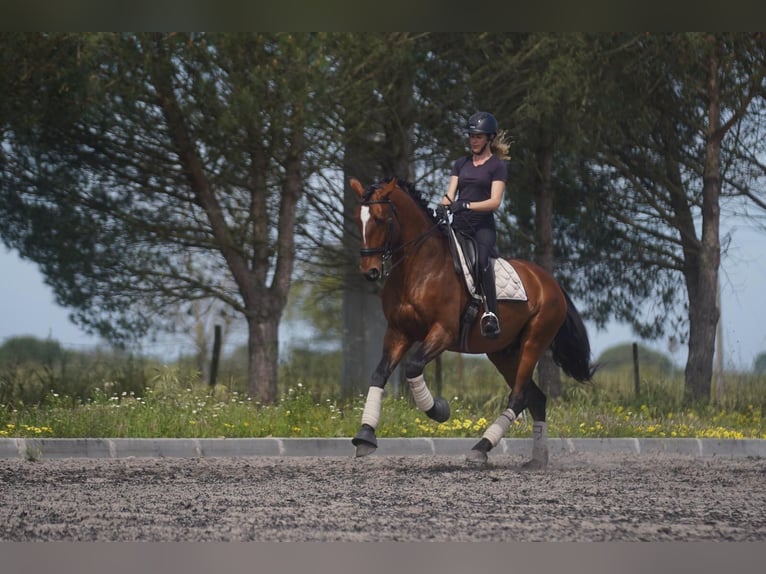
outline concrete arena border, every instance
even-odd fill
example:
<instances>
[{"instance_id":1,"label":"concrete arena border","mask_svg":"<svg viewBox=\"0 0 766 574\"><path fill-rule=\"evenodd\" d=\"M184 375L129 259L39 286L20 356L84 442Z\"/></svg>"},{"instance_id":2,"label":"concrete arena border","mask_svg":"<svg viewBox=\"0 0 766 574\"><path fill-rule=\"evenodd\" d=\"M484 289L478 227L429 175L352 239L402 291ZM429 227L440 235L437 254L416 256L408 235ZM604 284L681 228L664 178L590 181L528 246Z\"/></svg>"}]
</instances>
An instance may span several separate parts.
<instances>
[{"instance_id":1,"label":"concrete arena border","mask_svg":"<svg viewBox=\"0 0 766 574\"><path fill-rule=\"evenodd\" d=\"M254 457L261 456L282 457L305 456L336 457L353 457L355 452L349 438L283 438L264 438L4 438L0 439L0 459L19 458L29 460L72 458L109 458L144 457L148 458L167 457L191 458L198 457ZM734 458L743 457L766 458L766 439L630 438L549 438L549 452L554 458L557 453L597 452L628 455L675 454L696 457L717 457ZM476 443L476 438L381 438L375 456L463 455ZM511 438L502 440L492 453L527 457L531 455L532 439Z\"/></svg>"}]
</instances>

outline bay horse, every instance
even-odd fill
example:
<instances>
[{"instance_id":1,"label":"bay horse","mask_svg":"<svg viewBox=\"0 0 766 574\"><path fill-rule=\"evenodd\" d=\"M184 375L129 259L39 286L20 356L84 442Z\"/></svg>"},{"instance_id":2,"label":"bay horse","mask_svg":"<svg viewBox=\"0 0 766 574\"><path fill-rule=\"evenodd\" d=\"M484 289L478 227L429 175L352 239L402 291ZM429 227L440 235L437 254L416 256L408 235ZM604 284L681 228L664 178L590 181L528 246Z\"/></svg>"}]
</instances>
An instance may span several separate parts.
<instances>
[{"instance_id":1,"label":"bay horse","mask_svg":"<svg viewBox=\"0 0 766 574\"><path fill-rule=\"evenodd\" d=\"M590 345L584 324L570 298L550 273L534 263L518 259L508 260L516 270L526 290L527 301L498 300L501 334L496 340L483 337L477 320L465 338L460 339L461 317L471 295L464 281L456 272L447 237L440 229L443 225L412 184L394 178L365 188L357 178L350 178L350 186L360 201L354 213L361 240L359 269L369 281L386 280L381 293L383 312L387 322L381 359L372 375L359 431L352 440L357 457L366 456L377 448L376 429L380 420L383 391L388 378L409 350L414 349L404 369L416 407L438 422L445 422L451 414L446 399L432 396L423 376L425 366L444 351L486 354L504 378L511 390L506 408L466 455L466 462L481 465L487 463L489 451L497 445L514 420L527 408L533 420L533 458L524 465L528 468L545 468L548 460L546 414L546 396L532 379L534 368L545 351L551 347L554 362L569 376L581 382L590 380L595 369L590 362Z\"/></svg>"}]
</instances>

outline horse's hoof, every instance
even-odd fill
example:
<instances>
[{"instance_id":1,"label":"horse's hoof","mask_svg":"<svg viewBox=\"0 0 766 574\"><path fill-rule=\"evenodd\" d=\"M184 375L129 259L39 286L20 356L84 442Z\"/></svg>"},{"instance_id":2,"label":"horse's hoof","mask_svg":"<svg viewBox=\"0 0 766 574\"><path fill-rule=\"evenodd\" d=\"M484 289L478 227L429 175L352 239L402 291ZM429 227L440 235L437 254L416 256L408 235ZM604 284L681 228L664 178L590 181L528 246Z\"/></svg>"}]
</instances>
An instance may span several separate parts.
<instances>
[{"instance_id":1,"label":"horse's hoof","mask_svg":"<svg viewBox=\"0 0 766 574\"><path fill-rule=\"evenodd\" d=\"M532 459L522 464L522 469L532 471L543 470L543 471L547 469L547 461L543 460L536 459Z\"/></svg>"},{"instance_id":2,"label":"horse's hoof","mask_svg":"<svg viewBox=\"0 0 766 574\"><path fill-rule=\"evenodd\" d=\"M434 400L434 405L426 413L428 417L437 422L441 423L446 422L449 418L451 413L449 404L443 397L436 397Z\"/></svg>"},{"instance_id":3,"label":"horse's hoof","mask_svg":"<svg viewBox=\"0 0 766 574\"><path fill-rule=\"evenodd\" d=\"M368 443L361 442L356 445L356 450L355 457L359 458L364 457L374 452L377 448L377 447Z\"/></svg>"},{"instance_id":4,"label":"horse's hoof","mask_svg":"<svg viewBox=\"0 0 766 574\"><path fill-rule=\"evenodd\" d=\"M377 449L377 441L374 429L370 426L364 423L357 434L352 440L352 444L356 447L356 457L361 457L366 456L373 452Z\"/></svg>"},{"instance_id":5,"label":"horse's hoof","mask_svg":"<svg viewBox=\"0 0 766 574\"><path fill-rule=\"evenodd\" d=\"M471 449L466 455L466 463L470 465L477 466L483 466L487 465L488 461L488 456L486 452L474 449Z\"/></svg>"}]
</instances>

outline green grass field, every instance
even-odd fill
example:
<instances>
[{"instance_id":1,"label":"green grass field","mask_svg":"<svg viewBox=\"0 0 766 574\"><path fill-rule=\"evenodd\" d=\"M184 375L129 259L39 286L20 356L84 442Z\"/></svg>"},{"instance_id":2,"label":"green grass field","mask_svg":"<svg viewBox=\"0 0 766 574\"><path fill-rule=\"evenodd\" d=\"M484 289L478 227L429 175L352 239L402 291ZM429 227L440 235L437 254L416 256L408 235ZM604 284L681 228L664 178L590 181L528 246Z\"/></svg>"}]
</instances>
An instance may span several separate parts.
<instances>
[{"instance_id":1,"label":"green grass field","mask_svg":"<svg viewBox=\"0 0 766 574\"><path fill-rule=\"evenodd\" d=\"M328 437L351 437L357 432L364 403L363 394L343 400L325 382L297 376L294 370L290 372L290 381L277 404L265 406L250 400L232 381L209 389L193 370L176 367L151 367L143 390L126 390L107 379L90 387L85 397L56 391L44 392L36 402L0 403L0 437ZM631 370L608 369L598 373L591 386L565 381L563 397L548 403L548 433L554 437L659 437L766 438L762 414L766 399L766 381L753 375L729 375L723 394L708 405L683 407L683 378L678 374L647 371L641 381L641 394L635 395ZM415 408L409 397L386 394L378 437L479 437L504 407L509 391L487 361L471 360L456 369L454 364L445 365L442 395L451 403L452 417L444 424L435 423ZM529 437L532 420L522 416L511 428L508 437Z\"/></svg>"}]
</instances>

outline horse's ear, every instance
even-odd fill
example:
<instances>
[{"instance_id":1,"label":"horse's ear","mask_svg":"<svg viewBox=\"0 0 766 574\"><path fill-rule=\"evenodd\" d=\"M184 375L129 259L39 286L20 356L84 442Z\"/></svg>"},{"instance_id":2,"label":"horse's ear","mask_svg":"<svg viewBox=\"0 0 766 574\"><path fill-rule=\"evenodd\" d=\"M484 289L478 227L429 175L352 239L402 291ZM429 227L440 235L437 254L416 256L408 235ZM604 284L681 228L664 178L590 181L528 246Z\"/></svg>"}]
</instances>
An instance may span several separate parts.
<instances>
[{"instance_id":1,"label":"horse's ear","mask_svg":"<svg viewBox=\"0 0 766 574\"><path fill-rule=\"evenodd\" d=\"M387 183L381 190L381 196L387 198L388 198L394 189L398 187L398 181L396 177L392 177Z\"/></svg>"},{"instance_id":2,"label":"horse's ear","mask_svg":"<svg viewBox=\"0 0 766 574\"><path fill-rule=\"evenodd\" d=\"M361 199L364 192L364 188L359 180L355 178L350 178L349 183L351 188L357 196Z\"/></svg>"}]
</instances>

